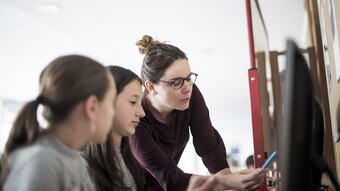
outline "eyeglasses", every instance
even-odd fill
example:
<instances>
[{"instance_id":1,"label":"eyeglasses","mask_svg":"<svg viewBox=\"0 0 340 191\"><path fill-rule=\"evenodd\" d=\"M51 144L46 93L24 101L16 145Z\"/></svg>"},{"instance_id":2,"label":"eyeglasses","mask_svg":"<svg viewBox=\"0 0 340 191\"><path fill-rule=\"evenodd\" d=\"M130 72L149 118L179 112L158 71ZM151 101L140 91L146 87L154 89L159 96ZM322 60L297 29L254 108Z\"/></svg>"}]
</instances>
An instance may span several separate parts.
<instances>
[{"instance_id":1,"label":"eyeglasses","mask_svg":"<svg viewBox=\"0 0 340 191\"><path fill-rule=\"evenodd\" d=\"M184 81L187 81L190 85L194 84L197 78L198 74L192 72L185 78L176 78L169 81L161 81L160 79L160 82L169 84L170 85L176 90L180 89L180 87L181 89L184 83Z\"/></svg>"}]
</instances>

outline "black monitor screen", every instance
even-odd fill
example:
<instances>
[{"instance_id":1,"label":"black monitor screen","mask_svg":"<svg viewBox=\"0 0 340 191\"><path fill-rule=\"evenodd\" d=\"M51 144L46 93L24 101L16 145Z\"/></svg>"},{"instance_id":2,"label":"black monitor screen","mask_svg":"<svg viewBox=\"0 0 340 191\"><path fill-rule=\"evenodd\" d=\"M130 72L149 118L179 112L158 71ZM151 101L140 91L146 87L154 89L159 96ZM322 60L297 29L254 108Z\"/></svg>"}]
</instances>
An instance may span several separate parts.
<instances>
[{"instance_id":1,"label":"black monitor screen","mask_svg":"<svg viewBox=\"0 0 340 191\"><path fill-rule=\"evenodd\" d=\"M300 52L296 44L292 40L288 40L287 45L287 63L285 76L285 80L283 84L282 94L283 98L283 117L281 118L279 130L279 153L279 168L281 176L280 181L280 190L284 191L301 190L309 190L309 173L311 166L310 158L311 154L311 143L313 120L313 91L309 68L303 56Z\"/></svg>"}]
</instances>

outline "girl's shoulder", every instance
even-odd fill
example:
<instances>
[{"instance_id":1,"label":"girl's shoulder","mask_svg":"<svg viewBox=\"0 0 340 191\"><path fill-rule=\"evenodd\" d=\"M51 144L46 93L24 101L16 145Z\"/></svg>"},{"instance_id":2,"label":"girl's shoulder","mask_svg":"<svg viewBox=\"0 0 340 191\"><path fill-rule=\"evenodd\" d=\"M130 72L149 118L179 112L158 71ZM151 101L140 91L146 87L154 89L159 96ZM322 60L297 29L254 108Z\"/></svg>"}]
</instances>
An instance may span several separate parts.
<instances>
[{"instance_id":1,"label":"girl's shoulder","mask_svg":"<svg viewBox=\"0 0 340 191\"><path fill-rule=\"evenodd\" d=\"M43 145L35 144L28 146L15 150L13 153L11 153L8 160L11 167L12 166L25 166L28 164L32 164L36 163L40 164L45 163L50 163L50 161L57 160L55 159L59 156L57 152Z\"/></svg>"}]
</instances>

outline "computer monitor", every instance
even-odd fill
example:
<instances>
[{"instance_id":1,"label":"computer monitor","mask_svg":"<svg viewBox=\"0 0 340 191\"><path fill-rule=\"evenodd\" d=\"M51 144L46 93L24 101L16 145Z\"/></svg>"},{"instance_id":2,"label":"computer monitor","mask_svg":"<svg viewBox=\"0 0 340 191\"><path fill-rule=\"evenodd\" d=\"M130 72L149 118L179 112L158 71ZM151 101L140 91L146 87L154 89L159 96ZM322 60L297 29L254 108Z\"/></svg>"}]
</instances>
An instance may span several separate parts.
<instances>
[{"instance_id":1,"label":"computer monitor","mask_svg":"<svg viewBox=\"0 0 340 191\"><path fill-rule=\"evenodd\" d=\"M283 98L283 114L280 123L278 140L279 142L279 149L278 153L279 157L280 185L280 191L305 190L310 190L311 182L310 170L312 165L311 159L312 151L312 147L313 115L313 107L314 102L313 95L313 88L309 68L303 56L294 41L288 39L287 46L286 59L287 63L285 76L285 80L283 84L283 90L282 94Z\"/></svg>"},{"instance_id":2,"label":"computer monitor","mask_svg":"<svg viewBox=\"0 0 340 191\"><path fill-rule=\"evenodd\" d=\"M287 61L285 81L283 83L282 95L283 99L283 114L280 120L279 133L278 139L279 143L278 149L279 161L278 165L280 173L280 191L303 190L315 191L324 188L321 184L321 174L326 172L335 190L340 191L340 187L335 177L332 173L329 167L323 158L323 143L324 119L322 110L318 102L314 97L313 86L308 65L299 49L293 40L287 40Z\"/></svg>"}]
</instances>

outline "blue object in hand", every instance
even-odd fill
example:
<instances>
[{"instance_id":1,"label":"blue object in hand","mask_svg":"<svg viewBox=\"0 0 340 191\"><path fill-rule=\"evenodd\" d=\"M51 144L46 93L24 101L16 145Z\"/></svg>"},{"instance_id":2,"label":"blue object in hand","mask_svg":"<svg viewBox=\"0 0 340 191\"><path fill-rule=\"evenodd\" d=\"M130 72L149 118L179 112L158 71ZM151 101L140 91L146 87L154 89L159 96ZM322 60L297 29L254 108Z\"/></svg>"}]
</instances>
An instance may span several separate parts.
<instances>
[{"instance_id":1,"label":"blue object in hand","mask_svg":"<svg viewBox=\"0 0 340 191\"><path fill-rule=\"evenodd\" d=\"M261 168L262 169L266 168L275 157L277 155L277 151L274 151L267 161L265 163Z\"/></svg>"}]
</instances>

